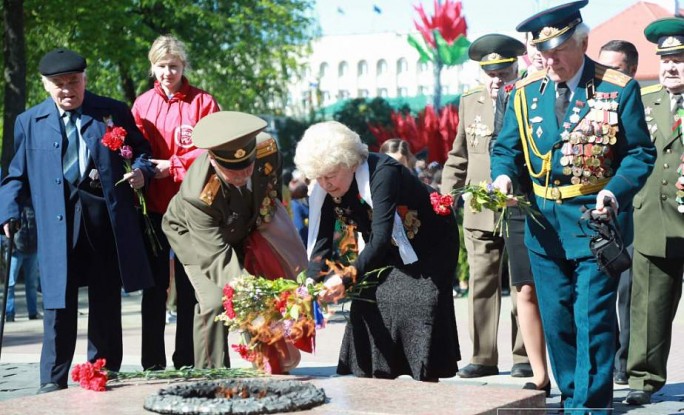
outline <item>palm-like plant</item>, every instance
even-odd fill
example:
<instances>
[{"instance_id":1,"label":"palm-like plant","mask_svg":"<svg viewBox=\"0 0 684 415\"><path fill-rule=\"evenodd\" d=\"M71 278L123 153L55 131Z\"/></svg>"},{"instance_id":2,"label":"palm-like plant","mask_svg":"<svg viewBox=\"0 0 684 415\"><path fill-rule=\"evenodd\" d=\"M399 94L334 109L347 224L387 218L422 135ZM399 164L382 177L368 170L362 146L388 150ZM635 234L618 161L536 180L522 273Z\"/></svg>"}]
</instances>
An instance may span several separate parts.
<instances>
[{"instance_id":1,"label":"palm-like plant","mask_svg":"<svg viewBox=\"0 0 684 415\"><path fill-rule=\"evenodd\" d=\"M408 41L419 53L421 62L433 62L435 78L434 109L439 111L441 98L441 71L444 66L451 66L463 63L468 59L467 52L471 42L467 40L467 25L465 17L462 13L462 4L460 0L447 0L443 1L434 0L434 16L428 17L422 4L413 5L419 16L419 20L414 21L415 27L422 34L422 39L412 35L408 35Z\"/></svg>"}]
</instances>

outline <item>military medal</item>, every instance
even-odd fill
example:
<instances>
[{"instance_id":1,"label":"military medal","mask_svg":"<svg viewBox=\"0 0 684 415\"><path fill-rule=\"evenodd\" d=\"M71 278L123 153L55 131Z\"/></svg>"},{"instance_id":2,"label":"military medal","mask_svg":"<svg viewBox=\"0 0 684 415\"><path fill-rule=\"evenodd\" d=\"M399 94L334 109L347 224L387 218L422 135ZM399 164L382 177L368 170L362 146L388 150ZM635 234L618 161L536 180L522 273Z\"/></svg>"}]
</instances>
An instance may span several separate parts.
<instances>
[{"instance_id":1,"label":"military medal","mask_svg":"<svg viewBox=\"0 0 684 415\"><path fill-rule=\"evenodd\" d=\"M535 110L537 108L537 104L538 98L536 97L534 97L532 101L531 107L529 107L533 110Z\"/></svg>"},{"instance_id":2,"label":"military medal","mask_svg":"<svg viewBox=\"0 0 684 415\"><path fill-rule=\"evenodd\" d=\"M580 108L575 107L572 109L573 113L569 119L571 123L575 124L575 123L579 122L580 119L579 114Z\"/></svg>"}]
</instances>

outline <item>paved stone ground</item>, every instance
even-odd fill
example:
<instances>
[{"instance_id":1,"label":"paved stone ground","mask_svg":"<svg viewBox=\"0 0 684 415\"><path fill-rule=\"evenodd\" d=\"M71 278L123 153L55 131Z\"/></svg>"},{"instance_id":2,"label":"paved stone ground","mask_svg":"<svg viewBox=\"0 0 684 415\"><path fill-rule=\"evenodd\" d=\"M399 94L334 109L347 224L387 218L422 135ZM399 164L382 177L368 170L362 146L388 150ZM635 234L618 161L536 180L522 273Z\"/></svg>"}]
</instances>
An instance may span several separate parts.
<instances>
[{"instance_id":1,"label":"paved stone ground","mask_svg":"<svg viewBox=\"0 0 684 415\"><path fill-rule=\"evenodd\" d=\"M18 306L16 322L6 324L0 364L0 401L12 400L18 405L22 400L14 399L32 396L38 387L38 363L40 355L42 325L41 321L29 321L25 309L22 287L18 289ZM680 313L675 320L672 351L668 365L668 384L654 396L654 403L643 407L629 407L621 403L629 390L626 386L615 385L615 414L653 415L672 414L684 412L684 359L679 351L684 349L684 317ZM338 353L347 313L342 307L333 317L326 328L318 332L316 353L312 355L303 353L301 365L291 373L298 376L311 376L334 377ZM448 384L484 387L481 399L487 399L488 393L502 388L519 389L526 380L510 377L511 358L510 351L510 298L506 297L502 302L502 316L499 333L500 375L470 380L461 379L457 377L442 380ZM124 358L122 371L140 370L140 293L133 293L123 298ZM468 336L467 299L455 299L455 306L463 359L458 365L462 367L468 364L472 349ZM87 302L83 291L79 315L79 335L74 363L85 363L86 343ZM560 393L553 383L552 396L546 400L548 414L557 412ZM172 353L172 340L175 333L175 324L168 324L166 332L168 362ZM248 363L243 361L236 355L231 355L233 367L249 367Z\"/></svg>"}]
</instances>

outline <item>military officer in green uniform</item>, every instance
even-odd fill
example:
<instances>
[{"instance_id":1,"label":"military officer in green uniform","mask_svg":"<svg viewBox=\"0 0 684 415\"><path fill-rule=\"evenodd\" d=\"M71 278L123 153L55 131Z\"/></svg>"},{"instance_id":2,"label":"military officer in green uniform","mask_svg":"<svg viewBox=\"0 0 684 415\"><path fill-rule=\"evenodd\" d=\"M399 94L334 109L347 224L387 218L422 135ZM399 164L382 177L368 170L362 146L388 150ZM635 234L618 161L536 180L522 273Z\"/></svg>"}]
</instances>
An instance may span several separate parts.
<instances>
[{"instance_id":1,"label":"military officer in green uniform","mask_svg":"<svg viewBox=\"0 0 684 415\"><path fill-rule=\"evenodd\" d=\"M631 302L631 332L627 368L631 390L624 402L634 405L650 404L651 394L663 387L666 381L666 369L672 334L672 324L682 292L682 275L684 271L684 171L684 148L681 123L683 113L681 101L684 90L684 18L664 18L653 22L644 30L648 40L657 44L656 54L660 56L659 84L642 88L642 98L645 109L645 116L651 138L657 150L657 159L653 170L645 185L634 199L634 220L635 234L640 236L634 240L633 275Z\"/></svg>"},{"instance_id":2,"label":"military officer in green uniform","mask_svg":"<svg viewBox=\"0 0 684 415\"><path fill-rule=\"evenodd\" d=\"M491 181L489 147L494 127L494 107L497 94L502 85L516 79L518 75L517 57L525 53L525 46L519 40L500 34L487 34L475 40L469 48L469 57L480 64L486 84L464 93L460 100L458 132L442 173L442 191L447 194L465 185ZM464 210L464 235L470 272L469 281L469 332L473 345L473 355L469 364L457 372L460 377L469 378L499 374L498 365L497 335L501 303L501 284L500 267L504 242L503 236L494 233L496 219L493 211L472 212L467 206ZM513 367L510 374L517 377L527 377L532 375L517 321L515 290L511 290L513 306Z\"/></svg>"},{"instance_id":3,"label":"military officer in green uniform","mask_svg":"<svg viewBox=\"0 0 684 415\"><path fill-rule=\"evenodd\" d=\"M517 31L532 32L534 42L546 62L547 68L519 81L512 93L502 129L492 151L492 175L495 186L506 193L512 193L523 174L531 178L533 191L530 199L534 208L542 214L538 221L528 220L525 239L529 254L552 368L565 409L577 409L578 413L611 413L613 392L613 360L615 353L616 297L617 279L601 271L589 247L589 238L582 238L581 207L586 205L600 213L606 212L605 199L617 214L625 245L632 243L632 199L644 184L653 166L655 151L648 134L637 82L628 76L595 63L586 56L589 28L582 23L580 11L589 1L583 0L564 4L538 13L518 25Z\"/></svg>"},{"instance_id":4,"label":"military officer in green uniform","mask_svg":"<svg viewBox=\"0 0 684 415\"><path fill-rule=\"evenodd\" d=\"M270 135L260 132L266 128L266 121L246 113L223 111L206 116L194 127L192 139L196 146L209 151L199 156L188 171L179 192L173 198L163 219L163 228L175 253L185 268L195 291L198 302L195 313L194 332L195 367L200 368L229 366L227 342L227 330L223 324L214 322L214 318L222 312L222 290L226 283L243 273L246 267L249 273L264 275L254 254L254 249L270 249L254 244L250 234L257 231L265 237L275 233L284 242L268 253L267 258L277 258L283 274L269 277L293 277L306 266L307 261L305 249L297 233L280 202L280 179L281 160L275 140Z\"/></svg>"}]
</instances>

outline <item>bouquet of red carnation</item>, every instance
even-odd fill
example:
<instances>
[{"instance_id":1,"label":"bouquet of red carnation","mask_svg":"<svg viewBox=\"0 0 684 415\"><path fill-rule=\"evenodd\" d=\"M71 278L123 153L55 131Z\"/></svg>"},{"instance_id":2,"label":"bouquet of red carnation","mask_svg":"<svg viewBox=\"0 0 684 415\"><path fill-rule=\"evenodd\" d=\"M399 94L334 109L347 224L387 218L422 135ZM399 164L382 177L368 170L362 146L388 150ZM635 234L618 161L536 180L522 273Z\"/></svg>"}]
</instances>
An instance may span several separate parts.
<instances>
[{"instance_id":1,"label":"bouquet of red carnation","mask_svg":"<svg viewBox=\"0 0 684 415\"><path fill-rule=\"evenodd\" d=\"M100 142L112 151L119 152L124 161L124 168L127 174L132 171L132 160L134 155L131 146L124 144L127 132L124 128L114 125L111 118L106 118L106 131ZM161 248L161 244L157 236L151 221L147 212L146 202L144 194L141 189L135 189L145 222L145 232L155 257ZM115 184L117 185L125 181L122 179Z\"/></svg>"},{"instance_id":2,"label":"bouquet of red carnation","mask_svg":"<svg viewBox=\"0 0 684 415\"><path fill-rule=\"evenodd\" d=\"M270 280L265 278L246 275L235 279L223 288L223 304L225 312L216 317L216 321L221 321L232 330L240 331L243 335L242 342L231 346L244 359L252 363L258 368L268 373L283 373L296 366L299 361L298 349L309 353L313 352L315 344L315 331L317 323L315 316L317 304L315 298L323 288L321 284L315 285L305 285L301 275L299 282L281 278Z\"/></svg>"},{"instance_id":3,"label":"bouquet of red carnation","mask_svg":"<svg viewBox=\"0 0 684 415\"><path fill-rule=\"evenodd\" d=\"M95 364L88 362L81 364L76 364L73 368L71 374L72 380L79 383L82 388L99 392L106 390L106 383L108 379L108 373L105 367L107 361L103 358L96 360Z\"/></svg>"}]
</instances>

